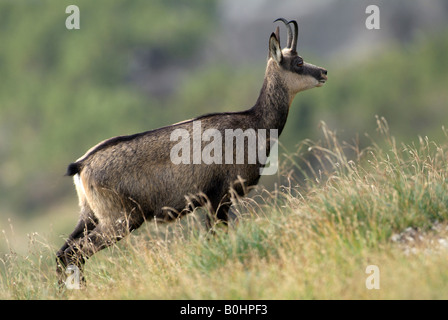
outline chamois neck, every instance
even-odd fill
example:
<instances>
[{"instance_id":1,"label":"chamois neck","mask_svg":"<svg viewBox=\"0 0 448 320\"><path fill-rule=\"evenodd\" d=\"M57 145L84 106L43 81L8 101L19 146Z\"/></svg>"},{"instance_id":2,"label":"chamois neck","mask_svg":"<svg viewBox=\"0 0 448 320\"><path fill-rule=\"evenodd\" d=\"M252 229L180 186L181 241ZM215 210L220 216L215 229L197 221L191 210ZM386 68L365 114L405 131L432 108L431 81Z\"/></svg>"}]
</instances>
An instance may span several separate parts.
<instances>
[{"instance_id":1,"label":"chamois neck","mask_svg":"<svg viewBox=\"0 0 448 320\"><path fill-rule=\"evenodd\" d=\"M289 109L289 105L290 99L288 91L283 82L277 75L268 75L268 71L263 83L263 85L256 103L251 110L256 118L258 119L260 128L271 129L277 129L279 136L282 131L286 123Z\"/></svg>"}]
</instances>

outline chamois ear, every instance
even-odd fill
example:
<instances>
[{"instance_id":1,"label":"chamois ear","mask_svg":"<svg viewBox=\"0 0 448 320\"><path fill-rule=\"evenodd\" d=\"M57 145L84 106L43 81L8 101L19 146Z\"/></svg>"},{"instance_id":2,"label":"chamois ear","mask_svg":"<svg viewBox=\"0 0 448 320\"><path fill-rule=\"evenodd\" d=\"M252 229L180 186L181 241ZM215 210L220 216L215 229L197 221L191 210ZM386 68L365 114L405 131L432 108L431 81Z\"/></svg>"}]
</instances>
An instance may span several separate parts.
<instances>
[{"instance_id":1,"label":"chamois ear","mask_svg":"<svg viewBox=\"0 0 448 320\"><path fill-rule=\"evenodd\" d=\"M269 57L273 58L277 63L278 64L280 64L283 58L282 53L280 46L279 40L276 35L275 33L272 33L269 40Z\"/></svg>"}]
</instances>

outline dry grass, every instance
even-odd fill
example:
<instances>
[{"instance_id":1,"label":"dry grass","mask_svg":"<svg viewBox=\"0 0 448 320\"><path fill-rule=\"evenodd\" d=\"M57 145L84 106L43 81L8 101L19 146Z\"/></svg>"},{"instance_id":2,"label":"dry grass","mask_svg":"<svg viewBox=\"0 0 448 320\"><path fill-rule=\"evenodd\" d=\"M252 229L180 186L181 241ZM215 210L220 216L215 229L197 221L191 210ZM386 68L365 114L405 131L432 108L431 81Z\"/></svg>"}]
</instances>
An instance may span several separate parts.
<instances>
[{"instance_id":1,"label":"dry grass","mask_svg":"<svg viewBox=\"0 0 448 320\"><path fill-rule=\"evenodd\" d=\"M208 237L200 222L200 213L195 213L169 225L159 225L150 221L136 233L111 248L99 253L87 262L85 273L89 286L83 290L57 290L53 259L56 246L35 235L30 235L28 255L18 255L12 247L1 258L0 299L272 299L448 299L448 273L448 212L447 155L448 143L437 144L421 137L416 145L398 145L390 135L385 119L378 119L378 128L385 141L381 147L372 142L371 147L361 150L356 146L339 142L335 134L323 125L324 140L318 143L306 141L299 146L298 153L289 157L284 166L295 171L286 171L285 184L274 192L262 190L255 196L242 202L236 209L240 221L228 230L218 229L215 236ZM367 265L377 265L380 271L380 289L366 289Z\"/></svg>"}]
</instances>

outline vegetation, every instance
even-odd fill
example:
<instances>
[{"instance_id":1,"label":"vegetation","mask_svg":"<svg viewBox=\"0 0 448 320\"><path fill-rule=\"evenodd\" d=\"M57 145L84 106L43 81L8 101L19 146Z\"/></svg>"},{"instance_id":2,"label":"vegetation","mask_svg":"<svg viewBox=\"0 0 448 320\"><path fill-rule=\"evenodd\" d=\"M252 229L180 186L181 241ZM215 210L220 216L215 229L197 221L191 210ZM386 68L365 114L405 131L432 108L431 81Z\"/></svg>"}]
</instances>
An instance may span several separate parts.
<instances>
[{"instance_id":1,"label":"vegetation","mask_svg":"<svg viewBox=\"0 0 448 320\"><path fill-rule=\"evenodd\" d=\"M219 229L211 238L202 227L202 213L198 212L170 225L157 225L151 222L117 245L93 257L86 265L87 290L59 291L56 284L54 254L76 223L78 209L72 183L63 175L67 164L75 160L94 144L109 137L148 130L210 112L239 110L252 106L261 87L266 61L253 59L250 64L241 64L221 56L207 57L206 44L213 42L220 21L217 1L199 0L187 2L154 0L116 1L17 0L0 2L0 232L0 299L171 298L213 299L388 298L447 299L448 272L446 244L448 235L447 150L446 131L440 130L447 122L448 30L422 36L404 44L386 45L362 60L340 59L324 60L315 52L301 52L305 60L329 69L329 80L323 88L301 93L291 107L287 125L280 139L282 174L262 180L263 185L238 207L239 222L227 231ZM81 9L81 30L70 31L65 28L65 7L76 3ZM367 265L377 265L381 272L381 290L366 290ZM388 119L394 138L383 118L378 118L376 127L384 138L374 138L376 114ZM337 134L319 125L324 120Z\"/></svg>"},{"instance_id":2,"label":"vegetation","mask_svg":"<svg viewBox=\"0 0 448 320\"><path fill-rule=\"evenodd\" d=\"M321 164L321 169L314 172L305 167L296 168L306 176L306 187L297 185L294 176L289 176L290 184L272 193L262 188L253 199L260 201L246 199L237 209L239 221L227 230L219 227L212 237L202 228L201 215L197 212L173 224L162 226L150 221L140 230L113 247L94 256L86 265L87 289L58 291L52 259L54 248L38 235L30 235L28 254L24 256L16 254L13 249L0 261L3 265L0 286L0 298L7 299L86 299L296 299L446 299L448 280L447 262L448 218L447 166L448 142L439 145L422 137L416 144L399 144L389 134L385 119L377 119L378 127L385 137L386 149L374 144L362 150L339 141L336 134L323 125L324 140L317 143L303 141L304 151L289 157L291 165L310 152L308 158ZM366 289L366 268L370 265L377 265L380 271L380 289ZM351 160L347 158L347 151L356 156ZM414 230L412 236L402 236L410 230Z\"/></svg>"}]
</instances>

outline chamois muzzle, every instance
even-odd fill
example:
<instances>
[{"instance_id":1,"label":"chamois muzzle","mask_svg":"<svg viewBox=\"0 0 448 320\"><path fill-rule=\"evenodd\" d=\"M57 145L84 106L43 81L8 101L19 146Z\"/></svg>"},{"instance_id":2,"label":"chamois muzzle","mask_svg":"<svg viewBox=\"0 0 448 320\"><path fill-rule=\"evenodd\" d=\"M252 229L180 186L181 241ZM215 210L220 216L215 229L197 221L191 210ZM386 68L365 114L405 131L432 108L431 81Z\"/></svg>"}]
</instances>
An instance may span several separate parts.
<instances>
[{"instance_id":1,"label":"chamois muzzle","mask_svg":"<svg viewBox=\"0 0 448 320\"><path fill-rule=\"evenodd\" d=\"M327 75L328 71L326 69L322 68L320 70L321 74L320 76L319 83L324 84L328 79Z\"/></svg>"}]
</instances>

